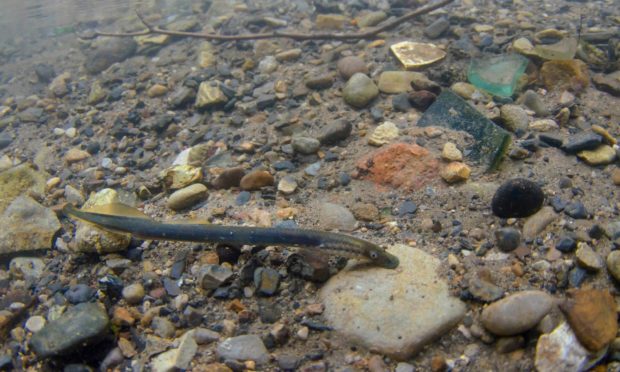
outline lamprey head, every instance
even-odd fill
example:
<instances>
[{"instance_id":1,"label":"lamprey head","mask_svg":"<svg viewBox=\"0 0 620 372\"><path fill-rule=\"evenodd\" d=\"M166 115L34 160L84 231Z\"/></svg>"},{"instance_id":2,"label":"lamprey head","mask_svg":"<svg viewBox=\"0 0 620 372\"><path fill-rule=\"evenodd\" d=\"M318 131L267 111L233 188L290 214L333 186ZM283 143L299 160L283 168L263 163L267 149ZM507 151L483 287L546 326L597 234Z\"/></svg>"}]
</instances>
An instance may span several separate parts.
<instances>
[{"instance_id":1,"label":"lamprey head","mask_svg":"<svg viewBox=\"0 0 620 372\"><path fill-rule=\"evenodd\" d=\"M399 259L395 256L382 249L381 247L375 244L368 242L364 242L364 253L367 258L375 265L389 269L394 269L398 267L399 263Z\"/></svg>"}]
</instances>

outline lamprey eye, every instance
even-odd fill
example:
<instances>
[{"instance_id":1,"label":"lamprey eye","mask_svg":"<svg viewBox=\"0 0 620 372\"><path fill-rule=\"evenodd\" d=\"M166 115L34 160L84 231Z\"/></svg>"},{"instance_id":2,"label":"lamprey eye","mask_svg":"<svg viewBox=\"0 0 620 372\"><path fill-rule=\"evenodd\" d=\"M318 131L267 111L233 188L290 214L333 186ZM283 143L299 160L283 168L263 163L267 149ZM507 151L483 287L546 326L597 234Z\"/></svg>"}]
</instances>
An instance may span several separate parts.
<instances>
[{"instance_id":1,"label":"lamprey eye","mask_svg":"<svg viewBox=\"0 0 620 372\"><path fill-rule=\"evenodd\" d=\"M370 258L373 259L377 259L378 257L378 253L374 251L370 252Z\"/></svg>"}]
</instances>

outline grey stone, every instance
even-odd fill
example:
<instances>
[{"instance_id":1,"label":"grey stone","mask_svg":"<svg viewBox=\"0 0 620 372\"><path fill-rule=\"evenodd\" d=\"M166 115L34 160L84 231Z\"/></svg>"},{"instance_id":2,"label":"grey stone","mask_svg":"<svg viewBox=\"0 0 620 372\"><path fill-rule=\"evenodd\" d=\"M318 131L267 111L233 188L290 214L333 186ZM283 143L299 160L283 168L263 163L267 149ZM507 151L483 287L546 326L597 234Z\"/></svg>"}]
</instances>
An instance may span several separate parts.
<instances>
[{"instance_id":1,"label":"grey stone","mask_svg":"<svg viewBox=\"0 0 620 372\"><path fill-rule=\"evenodd\" d=\"M332 145L337 143L349 137L352 131L352 125L349 121L343 120L336 120L328 123L320 132L317 137L321 144L326 145Z\"/></svg>"},{"instance_id":2,"label":"grey stone","mask_svg":"<svg viewBox=\"0 0 620 372\"><path fill-rule=\"evenodd\" d=\"M620 251L617 250L610 252L606 260L607 269L615 280L620 281Z\"/></svg>"},{"instance_id":3,"label":"grey stone","mask_svg":"<svg viewBox=\"0 0 620 372\"><path fill-rule=\"evenodd\" d=\"M598 134L591 132L582 132L568 138L561 149L567 153L572 154L585 150L593 150L603 143L603 138Z\"/></svg>"},{"instance_id":4,"label":"grey stone","mask_svg":"<svg viewBox=\"0 0 620 372\"><path fill-rule=\"evenodd\" d=\"M444 17L440 17L429 25L423 29L424 35L431 39L435 39L442 35L450 26L449 21Z\"/></svg>"},{"instance_id":5,"label":"grey stone","mask_svg":"<svg viewBox=\"0 0 620 372\"><path fill-rule=\"evenodd\" d=\"M502 228L495 231L496 242L498 249L504 252L508 252L512 251L517 248L521 242L521 233L517 229L509 227L505 227L507 228Z\"/></svg>"},{"instance_id":6,"label":"grey stone","mask_svg":"<svg viewBox=\"0 0 620 372\"><path fill-rule=\"evenodd\" d=\"M176 329L174 325L171 321L164 317L156 316L151 322L151 327L154 333L158 336L164 338L170 338L174 336Z\"/></svg>"},{"instance_id":7,"label":"grey stone","mask_svg":"<svg viewBox=\"0 0 620 372\"><path fill-rule=\"evenodd\" d=\"M504 293L503 289L494 284L482 279L476 277L469 281L468 291L477 299L486 302L491 302L496 300L502 297Z\"/></svg>"},{"instance_id":8,"label":"grey stone","mask_svg":"<svg viewBox=\"0 0 620 372\"><path fill-rule=\"evenodd\" d=\"M37 122L40 120L44 113L43 109L38 107L30 107L25 110L17 114L17 118L21 121L25 123L32 122Z\"/></svg>"},{"instance_id":9,"label":"grey stone","mask_svg":"<svg viewBox=\"0 0 620 372\"><path fill-rule=\"evenodd\" d=\"M485 328L496 335L505 336L513 336L524 332L532 328L551 310L554 303L554 298L544 292L535 290L529 290L515 293L503 299L493 303L484 309L481 316L481 321Z\"/></svg>"},{"instance_id":10,"label":"grey stone","mask_svg":"<svg viewBox=\"0 0 620 372\"><path fill-rule=\"evenodd\" d=\"M212 342L219 341L220 337L220 333L205 328L199 327L194 330L194 338L196 342L200 345L207 344Z\"/></svg>"},{"instance_id":11,"label":"grey stone","mask_svg":"<svg viewBox=\"0 0 620 372\"><path fill-rule=\"evenodd\" d=\"M356 268L352 267L346 268L328 281L321 289L320 296L325 306L324 316L336 331L353 342L379 353L387 355L397 360L409 359L426 345L455 326L465 314L466 307L460 300L450 296L447 283L438 276L437 269L440 264L439 260L419 249L403 245L395 245L388 250L400 258L400 267L396 270L373 267Z\"/></svg>"},{"instance_id":12,"label":"grey stone","mask_svg":"<svg viewBox=\"0 0 620 372\"><path fill-rule=\"evenodd\" d=\"M50 322L40 331L32 336L31 344L38 357L43 358L75 352L85 345L98 340L105 334L108 329L109 319L104 307L97 303L83 303L71 308L57 319Z\"/></svg>"},{"instance_id":13,"label":"grey stone","mask_svg":"<svg viewBox=\"0 0 620 372\"><path fill-rule=\"evenodd\" d=\"M338 204L330 203L322 203L319 207L319 223L322 228L328 230L352 231L356 228L357 222L355 218L348 208Z\"/></svg>"},{"instance_id":14,"label":"grey stone","mask_svg":"<svg viewBox=\"0 0 620 372\"><path fill-rule=\"evenodd\" d=\"M45 263L41 258L31 257L16 257L11 260L9 266L9 270L12 278L17 279L34 281L39 279L42 275L45 268Z\"/></svg>"},{"instance_id":15,"label":"grey stone","mask_svg":"<svg viewBox=\"0 0 620 372\"><path fill-rule=\"evenodd\" d=\"M94 74L98 73L106 69L114 63L122 61L134 54L137 49L137 44L133 38L106 38L98 45L96 47L95 51L87 54L87 59L85 62L84 66L87 72Z\"/></svg>"},{"instance_id":16,"label":"grey stone","mask_svg":"<svg viewBox=\"0 0 620 372\"><path fill-rule=\"evenodd\" d=\"M339 72L343 79L347 80L356 73L368 74L368 68L365 62L360 58L356 56L348 56L340 59L337 64L337 68Z\"/></svg>"},{"instance_id":17,"label":"grey stone","mask_svg":"<svg viewBox=\"0 0 620 372\"><path fill-rule=\"evenodd\" d=\"M524 239L533 239L547 227L551 223L555 220L558 216L550 206L545 206L536 213L527 219L524 225L522 230Z\"/></svg>"},{"instance_id":18,"label":"grey stone","mask_svg":"<svg viewBox=\"0 0 620 372\"><path fill-rule=\"evenodd\" d=\"M294 136L291 143L294 150L299 153L307 155L316 153L320 147L320 141L314 138L308 137L298 136Z\"/></svg>"},{"instance_id":19,"label":"grey stone","mask_svg":"<svg viewBox=\"0 0 620 372\"><path fill-rule=\"evenodd\" d=\"M532 90L528 90L520 96L517 103L522 104L531 110L534 111L537 116L542 117L549 115L549 111L546 107L542 99L539 94Z\"/></svg>"},{"instance_id":20,"label":"grey stone","mask_svg":"<svg viewBox=\"0 0 620 372\"><path fill-rule=\"evenodd\" d=\"M502 106L500 110L500 116L504 125L505 129L514 132L519 130L524 131L528 130L529 118L527 114L524 109L517 105L506 104Z\"/></svg>"},{"instance_id":21,"label":"grey stone","mask_svg":"<svg viewBox=\"0 0 620 372\"><path fill-rule=\"evenodd\" d=\"M258 294L265 296L270 296L274 295L277 291L279 287L280 280L280 276L278 272L271 268L260 267L255 270L254 275L254 283Z\"/></svg>"},{"instance_id":22,"label":"grey stone","mask_svg":"<svg viewBox=\"0 0 620 372\"><path fill-rule=\"evenodd\" d=\"M356 108L364 108L379 94L379 90L373 81L367 76L361 73L356 73L347 82L343 90L343 98L346 103Z\"/></svg>"},{"instance_id":23,"label":"grey stone","mask_svg":"<svg viewBox=\"0 0 620 372\"><path fill-rule=\"evenodd\" d=\"M232 270L224 266L208 264L203 266L200 270L198 277L198 282L201 288L209 290L210 289L216 289L223 283L230 278L233 274Z\"/></svg>"},{"instance_id":24,"label":"grey stone","mask_svg":"<svg viewBox=\"0 0 620 372\"><path fill-rule=\"evenodd\" d=\"M254 361L259 365L263 365L269 361L269 355L267 350L261 339L256 335L243 335L234 337L228 338L218 344L216 352L220 359L245 361L250 360Z\"/></svg>"},{"instance_id":25,"label":"grey stone","mask_svg":"<svg viewBox=\"0 0 620 372\"><path fill-rule=\"evenodd\" d=\"M18 252L51 249L54 236L61 226L55 213L51 210L44 207L31 198L26 196L19 196L11 202L0 218L0 225L2 228L0 231L0 256Z\"/></svg>"}]
</instances>

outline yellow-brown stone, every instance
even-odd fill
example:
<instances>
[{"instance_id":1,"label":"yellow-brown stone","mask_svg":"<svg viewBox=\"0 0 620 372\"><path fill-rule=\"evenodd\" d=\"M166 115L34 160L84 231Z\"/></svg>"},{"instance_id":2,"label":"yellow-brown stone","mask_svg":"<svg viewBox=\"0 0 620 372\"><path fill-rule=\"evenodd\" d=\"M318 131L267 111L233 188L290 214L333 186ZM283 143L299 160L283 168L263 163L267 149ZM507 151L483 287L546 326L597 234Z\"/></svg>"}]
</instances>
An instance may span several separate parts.
<instances>
[{"instance_id":1,"label":"yellow-brown stone","mask_svg":"<svg viewBox=\"0 0 620 372\"><path fill-rule=\"evenodd\" d=\"M390 46L390 49L395 56L399 61L407 70L412 69L418 69L430 65L443 59L446 55L445 51L433 44L429 43L421 43L417 42L403 41L404 42L397 43Z\"/></svg>"},{"instance_id":2,"label":"yellow-brown stone","mask_svg":"<svg viewBox=\"0 0 620 372\"><path fill-rule=\"evenodd\" d=\"M616 305L613 297L608 290L586 289L569 292L569 300L560 306L567 318L569 324L582 345L589 350L595 352L600 350L606 346L615 339L618 328Z\"/></svg>"}]
</instances>

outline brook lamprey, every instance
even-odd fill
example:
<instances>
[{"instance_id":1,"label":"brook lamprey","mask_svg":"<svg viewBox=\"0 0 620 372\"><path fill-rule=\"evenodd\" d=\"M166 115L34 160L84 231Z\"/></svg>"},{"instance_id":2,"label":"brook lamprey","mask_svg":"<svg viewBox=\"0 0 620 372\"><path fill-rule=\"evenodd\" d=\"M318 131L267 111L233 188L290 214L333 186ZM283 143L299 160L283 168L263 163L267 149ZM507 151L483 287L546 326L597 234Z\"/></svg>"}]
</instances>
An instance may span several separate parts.
<instances>
[{"instance_id":1,"label":"brook lamprey","mask_svg":"<svg viewBox=\"0 0 620 372\"><path fill-rule=\"evenodd\" d=\"M397 257L386 252L379 246L365 240L343 234L309 229L287 228L274 228L218 225L193 223L162 223L146 217L138 217L101 213L79 210L68 203L62 210L66 216L82 220L112 231L129 233L141 239L158 240L167 240L232 244L291 246L317 249L323 252L349 258L366 259L380 267L394 269L400 264Z\"/></svg>"}]
</instances>

